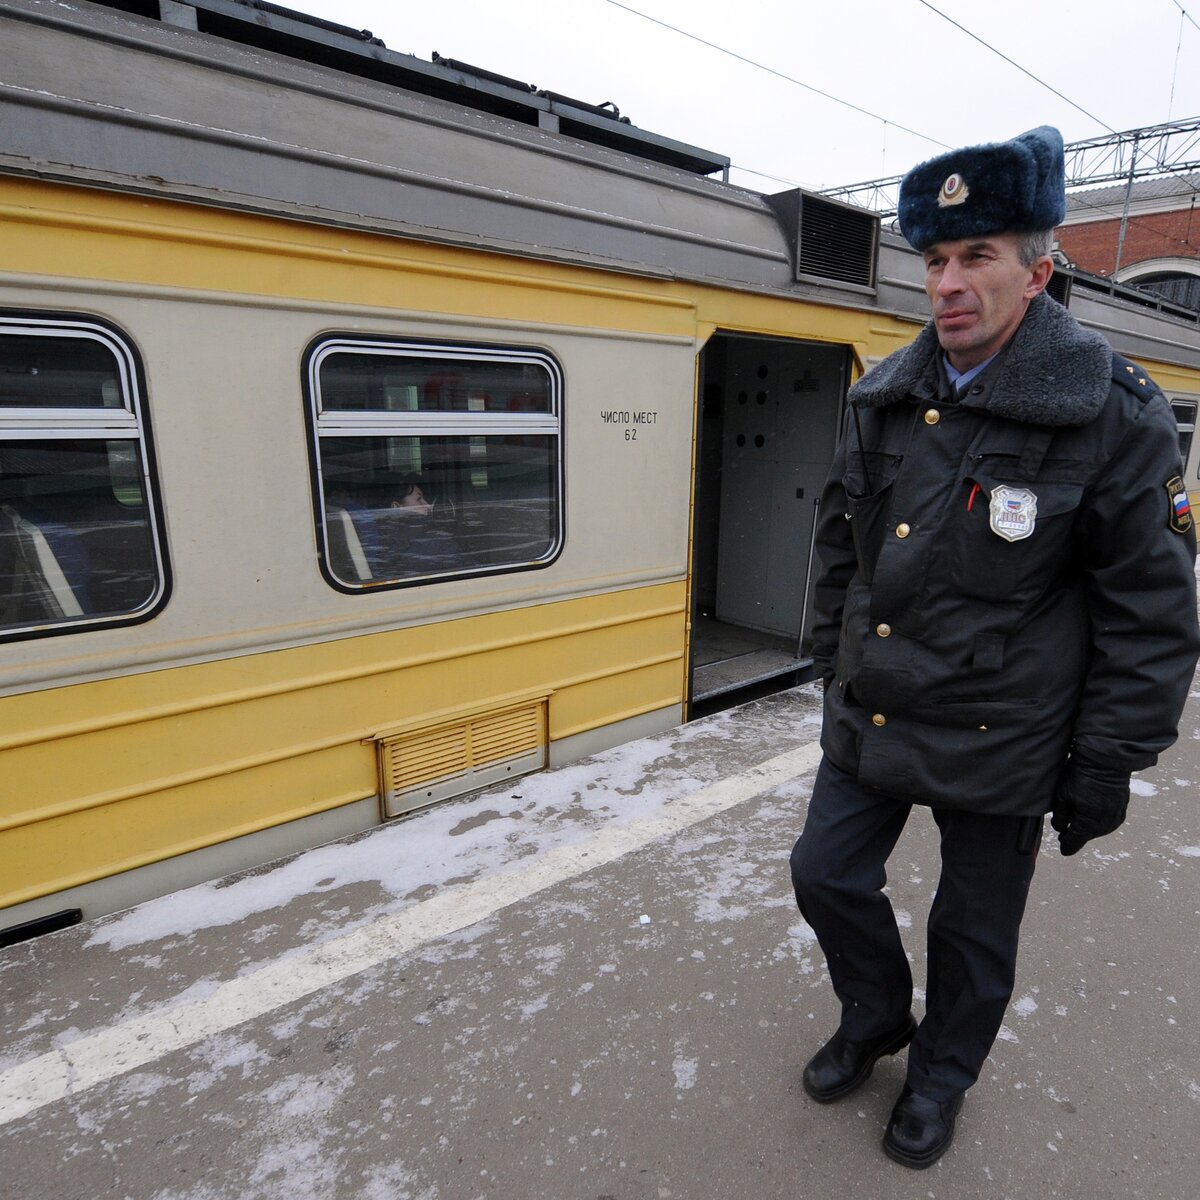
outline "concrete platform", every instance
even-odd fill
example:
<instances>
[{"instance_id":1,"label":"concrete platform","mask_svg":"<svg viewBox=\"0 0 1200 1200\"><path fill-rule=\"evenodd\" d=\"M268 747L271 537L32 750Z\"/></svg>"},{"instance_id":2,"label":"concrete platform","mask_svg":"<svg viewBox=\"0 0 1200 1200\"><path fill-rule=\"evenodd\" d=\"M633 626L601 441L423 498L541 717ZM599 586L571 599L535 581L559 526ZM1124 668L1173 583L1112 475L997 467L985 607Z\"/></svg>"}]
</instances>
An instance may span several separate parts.
<instances>
[{"instance_id":1,"label":"concrete platform","mask_svg":"<svg viewBox=\"0 0 1200 1200\"><path fill-rule=\"evenodd\" d=\"M967 1099L954 1148L929 1172L910 1172L883 1157L878 1138L903 1074L902 1058L883 1061L863 1091L836 1106L815 1106L799 1087L801 1065L837 1022L822 957L791 899L785 860L802 821L817 755L818 695L805 687L242 876L188 890L0 954L0 1196L18 1198L133 1197L139 1200L343 1200L710 1200L788 1197L1191 1200L1200 1170L1200 696L1193 695L1179 747L1136 781L1132 816L1123 831L1063 860L1048 836L1032 893L1014 1003L980 1084ZM927 813L915 813L894 858L890 887L921 976L922 926L936 878L936 837Z\"/></svg>"}]
</instances>

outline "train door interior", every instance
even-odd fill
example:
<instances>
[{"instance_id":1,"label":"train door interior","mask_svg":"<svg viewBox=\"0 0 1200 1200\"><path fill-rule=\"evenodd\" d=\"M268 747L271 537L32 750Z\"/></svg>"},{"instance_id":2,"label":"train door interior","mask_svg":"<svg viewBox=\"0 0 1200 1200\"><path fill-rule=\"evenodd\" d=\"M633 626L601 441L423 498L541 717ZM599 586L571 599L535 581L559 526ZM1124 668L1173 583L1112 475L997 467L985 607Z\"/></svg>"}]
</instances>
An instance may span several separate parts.
<instances>
[{"instance_id":1,"label":"train door interior","mask_svg":"<svg viewBox=\"0 0 1200 1200\"><path fill-rule=\"evenodd\" d=\"M817 502L833 456L840 413L848 380L849 360L846 348L789 340L717 333L699 358L700 405L693 540L689 715L693 717L806 680L811 674L808 640L814 567L812 539Z\"/></svg>"}]
</instances>

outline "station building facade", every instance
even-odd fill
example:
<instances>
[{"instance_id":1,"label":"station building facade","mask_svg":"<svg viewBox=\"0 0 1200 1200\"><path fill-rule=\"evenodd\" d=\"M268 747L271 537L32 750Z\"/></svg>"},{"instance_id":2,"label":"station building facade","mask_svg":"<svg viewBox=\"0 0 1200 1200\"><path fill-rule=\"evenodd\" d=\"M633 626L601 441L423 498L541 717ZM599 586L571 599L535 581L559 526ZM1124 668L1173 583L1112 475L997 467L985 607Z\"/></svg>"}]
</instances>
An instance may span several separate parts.
<instances>
[{"instance_id":1,"label":"station building facade","mask_svg":"<svg viewBox=\"0 0 1200 1200\"><path fill-rule=\"evenodd\" d=\"M1087 272L1151 291L1174 303L1200 310L1200 171L1135 182L1130 190L1126 184L1116 184L1069 194L1066 220L1057 232L1058 251L1069 264Z\"/></svg>"}]
</instances>

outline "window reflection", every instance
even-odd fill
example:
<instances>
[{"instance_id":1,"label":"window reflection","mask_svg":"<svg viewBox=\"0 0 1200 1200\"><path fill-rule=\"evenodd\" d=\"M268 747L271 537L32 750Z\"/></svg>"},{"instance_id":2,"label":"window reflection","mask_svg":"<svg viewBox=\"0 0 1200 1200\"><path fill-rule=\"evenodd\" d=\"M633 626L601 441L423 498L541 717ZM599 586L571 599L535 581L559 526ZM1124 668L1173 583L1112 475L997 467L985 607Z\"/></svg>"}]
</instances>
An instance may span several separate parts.
<instances>
[{"instance_id":1,"label":"window reflection","mask_svg":"<svg viewBox=\"0 0 1200 1200\"><path fill-rule=\"evenodd\" d=\"M561 541L561 449L558 368L546 355L465 347L431 348L409 344L334 340L314 349L310 382L319 469L324 563L331 580L344 587L363 588L542 565L555 557Z\"/></svg>"},{"instance_id":2,"label":"window reflection","mask_svg":"<svg viewBox=\"0 0 1200 1200\"><path fill-rule=\"evenodd\" d=\"M137 412L133 401L131 360L110 332L82 335L77 325L0 317L0 636L21 636L59 626L65 631L97 621L147 612L161 593L163 582L147 485L146 461Z\"/></svg>"}]
</instances>

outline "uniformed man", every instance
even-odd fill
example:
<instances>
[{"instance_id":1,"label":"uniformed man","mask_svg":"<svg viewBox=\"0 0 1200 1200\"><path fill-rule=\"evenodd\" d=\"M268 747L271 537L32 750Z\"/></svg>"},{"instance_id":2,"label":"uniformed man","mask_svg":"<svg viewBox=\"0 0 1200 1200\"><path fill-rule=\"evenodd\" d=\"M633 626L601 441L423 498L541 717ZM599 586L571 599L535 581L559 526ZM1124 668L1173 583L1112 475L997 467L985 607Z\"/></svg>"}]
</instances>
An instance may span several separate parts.
<instances>
[{"instance_id":1,"label":"uniformed man","mask_svg":"<svg viewBox=\"0 0 1200 1200\"><path fill-rule=\"evenodd\" d=\"M909 1046L906 1081L886 1128L883 1150L908 1167L928 1167L949 1147L963 1095L978 1077L1011 996L1020 924L1047 811L1066 856L1125 820L1131 772L1149 767L1172 742L1197 658L1195 539L1183 484L1175 420L1154 382L1046 295L1052 232L1065 212L1063 146L1058 130L1043 126L1006 143L960 149L913 168L900 187L899 228L923 257L932 319L912 345L890 356L851 388L842 438L820 508L814 656L826 686L821 765L791 868L797 899L825 954L842 1013L839 1029L804 1068L804 1087L817 1102L833 1102L860 1087L879 1058ZM940 831L942 871L928 920L926 1012L918 1025L911 1014L912 975L887 897L884 866L914 804L928 806Z\"/></svg>"}]
</instances>

